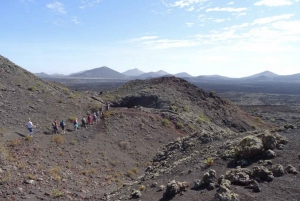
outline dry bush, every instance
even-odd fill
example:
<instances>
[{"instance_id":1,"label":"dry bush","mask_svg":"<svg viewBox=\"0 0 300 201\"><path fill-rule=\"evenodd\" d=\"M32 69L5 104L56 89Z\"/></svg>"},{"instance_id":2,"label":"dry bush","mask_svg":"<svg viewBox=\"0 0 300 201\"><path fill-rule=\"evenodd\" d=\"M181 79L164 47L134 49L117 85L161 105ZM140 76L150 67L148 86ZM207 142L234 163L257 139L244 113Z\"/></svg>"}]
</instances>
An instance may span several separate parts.
<instances>
[{"instance_id":1,"label":"dry bush","mask_svg":"<svg viewBox=\"0 0 300 201\"><path fill-rule=\"evenodd\" d=\"M210 167L214 164L214 159L212 158L208 158L205 160L205 164Z\"/></svg>"},{"instance_id":2,"label":"dry bush","mask_svg":"<svg viewBox=\"0 0 300 201\"><path fill-rule=\"evenodd\" d=\"M132 171L136 174L137 174L139 170L137 169L139 168L136 167L132 168Z\"/></svg>"},{"instance_id":3,"label":"dry bush","mask_svg":"<svg viewBox=\"0 0 300 201\"><path fill-rule=\"evenodd\" d=\"M65 139L62 135L55 135L52 137L52 141L56 143L57 144L63 144Z\"/></svg>"},{"instance_id":4,"label":"dry bush","mask_svg":"<svg viewBox=\"0 0 300 201\"><path fill-rule=\"evenodd\" d=\"M25 162L23 163L21 163L17 165L17 168L20 170L24 169L27 165L27 163Z\"/></svg>"},{"instance_id":5,"label":"dry bush","mask_svg":"<svg viewBox=\"0 0 300 201\"><path fill-rule=\"evenodd\" d=\"M58 165L57 167L50 169L49 174L50 172L50 175L55 179L53 180L60 181L61 179L61 175L60 177L61 169Z\"/></svg>"},{"instance_id":6,"label":"dry bush","mask_svg":"<svg viewBox=\"0 0 300 201\"><path fill-rule=\"evenodd\" d=\"M53 198L59 198L64 196L64 192L60 191L57 189L53 188L51 194Z\"/></svg>"},{"instance_id":7,"label":"dry bush","mask_svg":"<svg viewBox=\"0 0 300 201\"><path fill-rule=\"evenodd\" d=\"M31 86L27 88L29 89L27 90L32 91L37 91L38 90L36 86Z\"/></svg>"},{"instance_id":8,"label":"dry bush","mask_svg":"<svg viewBox=\"0 0 300 201\"><path fill-rule=\"evenodd\" d=\"M164 118L162 121L162 125L165 126L169 126L170 125L170 121L168 119Z\"/></svg>"},{"instance_id":9,"label":"dry bush","mask_svg":"<svg viewBox=\"0 0 300 201\"><path fill-rule=\"evenodd\" d=\"M200 114L198 117L197 122L199 123L210 122L210 119L203 114Z\"/></svg>"},{"instance_id":10,"label":"dry bush","mask_svg":"<svg viewBox=\"0 0 300 201\"><path fill-rule=\"evenodd\" d=\"M32 180L36 180L36 176L35 176L31 174L27 174L26 177L28 179Z\"/></svg>"},{"instance_id":11,"label":"dry bush","mask_svg":"<svg viewBox=\"0 0 300 201\"><path fill-rule=\"evenodd\" d=\"M20 140L18 139L16 139L11 141L7 144L10 145L8 146L15 147L21 144Z\"/></svg>"},{"instance_id":12,"label":"dry bush","mask_svg":"<svg viewBox=\"0 0 300 201\"><path fill-rule=\"evenodd\" d=\"M176 128L178 129L182 129L184 127L182 123L178 122L176 124Z\"/></svg>"},{"instance_id":13,"label":"dry bush","mask_svg":"<svg viewBox=\"0 0 300 201\"><path fill-rule=\"evenodd\" d=\"M107 118L111 115L110 111L107 110L103 112L103 118Z\"/></svg>"},{"instance_id":14,"label":"dry bush","mask_svg":"<svg viewBox=\"0 0 300 201\"><path fill-rule=\"evenodd\" d=\"M99 103L95 103L89 106L89 107L92 113L93 111L93 113L99 111L99 109L101 106Z\"/></svg>"},{"instance_id":15,"label":"dry bush","mask_svg":"<svg viewBox=\"0 0 300 201\"><path fill-rule=\"evenodd\" d=\"M147 188L143 185L141 185L139 188L140 191L143 191Z\"/></svg>"},{"instance_id":16,"label":"dry bush","mask_svg":"<svg viewBox=\"0 0 300 201\"><path fill-rule=\"evenodd\" d=\"M26 141L32 141L32 137L30 135L26 135L25 138Z\"/></svg>"},{"instance_id":17,"label":"dry bush","mask_svg":"<svg viewBox=\"0 0 300 201\"><path fill-rule=\"evenodd\" d=\"M126 150L130 149L130 142L126 141L123 141L119 142L119 147L122 149Z\"/></svg>"},{"instance_id":18,"label":"dry bush","mask_svg":"<svg viewBox=\"0 0 300 201\"><path fill-rule=\"evenodd\" d=\"M72 123L73 123L76 118L76 116L70 116L68 119L69 122Z\"/></svg>"}]
</instances>

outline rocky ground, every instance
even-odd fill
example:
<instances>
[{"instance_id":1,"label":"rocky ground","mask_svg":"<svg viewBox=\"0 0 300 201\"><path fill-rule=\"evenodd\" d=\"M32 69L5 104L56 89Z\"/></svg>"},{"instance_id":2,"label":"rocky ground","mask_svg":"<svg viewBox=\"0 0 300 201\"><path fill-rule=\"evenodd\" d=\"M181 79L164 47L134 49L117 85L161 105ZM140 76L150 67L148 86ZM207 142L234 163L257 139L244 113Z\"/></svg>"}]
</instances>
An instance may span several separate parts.
<instances>
[{"instance_id":1,"label":"rocky ground","mask_svg":"<svg viewBox=\"0 0 300 201\"><path fill-rule=\"evenodd\" d=\"M0 200L150 200L300 200L298 168L299 164L299 137L297 105L280 107L276 106L252 105L237 106L213 93L207 93L195 86L183 80L171 77L129 82L113 91L102 93L73 91L57 83L43 81L0 56L0 93L1 97L0 104L0 185ZM76 117L81 118L107 102L111 103L111 109L105 112L100 121L88 127L73 131L72 120ZM67 132L63 134L53 134L50 125L55 118L67 120ZM33 121L37 125L33 138L28 137L24 125L29 116Z\"/></svg>"}]
</instances>

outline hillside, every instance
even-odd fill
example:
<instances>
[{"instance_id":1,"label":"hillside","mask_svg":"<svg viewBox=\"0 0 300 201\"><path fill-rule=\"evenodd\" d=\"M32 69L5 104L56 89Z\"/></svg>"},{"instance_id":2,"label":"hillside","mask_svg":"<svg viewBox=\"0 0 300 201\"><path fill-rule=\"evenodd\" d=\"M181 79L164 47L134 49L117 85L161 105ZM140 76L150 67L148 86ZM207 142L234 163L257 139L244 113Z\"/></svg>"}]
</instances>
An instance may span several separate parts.
<instances>
[{"instance_id":1,"label":"hillside","mask_svg":"<svg viewBox=\"0 0 300 201\"><path fill-rule=\"evenodd\" d=\"M105 67L94 68L96 69L88 70L83 72L77 73L72 74L71 77L85 78L89 78L114 79L123 79L127 78L127 76L114 70L104 66Z\"/></svg>"},{"instance_id":2,"label":"hillside","mask_svg":"<svg viewBox=\"0 0 300 201\"><path fill-rule=\"evenodd\" d=\"M193 190L192 180L200 177L207 171L202 162L212 157L218 176L233 167L231 162L232 156L244 156L238 142L244 137L250 135L261 139L265 132L258 129L273 128L258 118L252 117L227 100L221 98L213 92L208 93L180 78L168 77L131 81L113 91L101 94L90 92L75 92L57 83L44 81L6 59L0 56L0 109L1 113L0 120L0 197L7 200L128 200L132 195L132 190L141 189L144 201L163 200L170 200L169 196L163 199L163 193L167 190L158 191L161 184L165 185L169 180L188 181L191 186L183 197L174 195L174 200L188 200L193 196L197 200L206 200L212 198L219 186L214 185L215 190L209 191L204 188ZM72 121L74 117L82 118L109 101L112 106L109 111L105 110L102 119L85 128L74 131ZM291 154L290 150L284 149L287 143L284 137L277 135L274 129L273 133L276 138L276 144L282 151L275 150L278 154L274 161L295 164L292 157L288 159L287 154ZM66 134L52 134L51 122L56 119L66 119ZM30 138L24 124L29 117L38 125L34 133L34 137ZM232 191L249 201L253 195L243 188L237 189L231 187ZM286 184L290 181L296 181L292 177L284 176L281 181ZM265 154L264 147L259 147L254 154ZM246 158L251 168L258 161ZM288 132L296 127L281 128L282 133ZM276 182L271 182L271 192L278 187ZM296 194L298 190L293 183L289 185ZM265 197L256 196L257 200L266 200ZM262 184L264 189L267 184Z\"/></svg>"}]
</instances>

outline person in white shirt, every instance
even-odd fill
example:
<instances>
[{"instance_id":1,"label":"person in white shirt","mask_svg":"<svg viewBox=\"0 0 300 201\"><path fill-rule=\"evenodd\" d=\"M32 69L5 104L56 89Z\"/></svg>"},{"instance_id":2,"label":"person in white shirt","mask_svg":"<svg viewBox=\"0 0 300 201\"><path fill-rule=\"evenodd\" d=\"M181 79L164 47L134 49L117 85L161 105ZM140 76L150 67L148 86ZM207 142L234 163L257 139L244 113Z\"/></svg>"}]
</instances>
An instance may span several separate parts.
<instances>
[{"instance_id":1,"label":"person in white shirt","mask_svg":"<svg viewBox=\"0 0 300 201\"><path fill-rule=\"evenodd\" d=\"M29 134L31 138L33 133L33 128L35 127L31 121L31 119L29 118L27 123L26 124L27 127L30 133L31 134Z\"/></svg>"}]
</instances>

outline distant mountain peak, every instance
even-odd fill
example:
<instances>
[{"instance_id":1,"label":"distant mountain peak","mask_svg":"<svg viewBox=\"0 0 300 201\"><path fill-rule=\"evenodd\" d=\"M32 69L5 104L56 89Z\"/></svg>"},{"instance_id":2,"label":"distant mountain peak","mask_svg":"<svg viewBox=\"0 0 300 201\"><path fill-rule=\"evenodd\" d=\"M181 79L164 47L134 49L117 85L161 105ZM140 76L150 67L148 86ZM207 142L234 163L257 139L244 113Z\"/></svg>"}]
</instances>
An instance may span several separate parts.
<instances>
[{"instance_id":1,"label":"distant mountain peak","mask_svg":"<svg viewBox=\"0 0 300 201\"><path fill-rule=\"evenodd\" d=\"M125 75L128 76L139 76L145 73L145 72L142 71L136 68L128 70L122 73Z\"/></svg>"}]
</instances>

